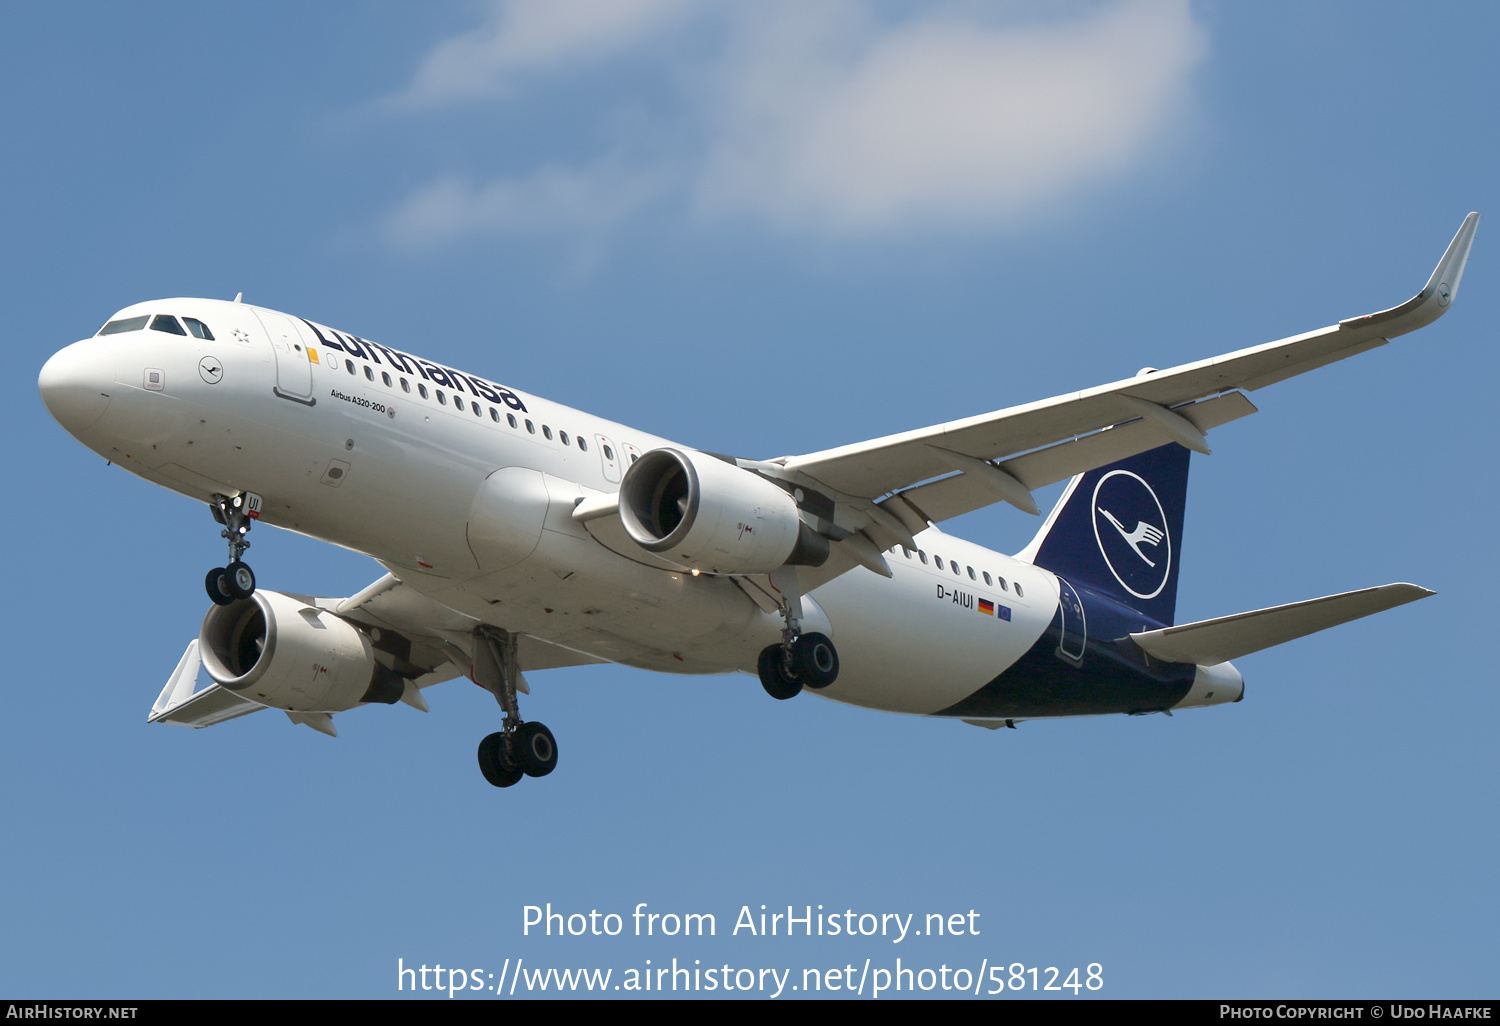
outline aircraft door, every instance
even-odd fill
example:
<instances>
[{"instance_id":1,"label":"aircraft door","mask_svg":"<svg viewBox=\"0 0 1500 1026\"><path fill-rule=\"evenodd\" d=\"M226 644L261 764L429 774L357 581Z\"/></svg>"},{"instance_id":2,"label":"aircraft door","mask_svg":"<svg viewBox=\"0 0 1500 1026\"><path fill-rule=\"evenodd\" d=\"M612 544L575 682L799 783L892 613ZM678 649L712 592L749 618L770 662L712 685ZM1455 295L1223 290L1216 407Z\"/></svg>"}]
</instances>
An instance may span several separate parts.
<instances>
[{"instance_id":1,"label":"aircraft door","mask_svg":"<svg viewBox=\"0 0 1500 1026\"><path fill-rule=\"evenodd\" d=\"M1061 619L1061 629L1057 653L1060 658L1075 665L1081 665L1085 653L1087 634L1086 619L1081 599L1071 585L1061 577L1057 577L1059 592L1059 607L1058 614Z\"/></svg>"},{"instance_id":2,"label":"aircraft door","mask_svg":"<svg viewBox=\"0 0 1500 1026\"><path fill-rule=\"evenodd\" d=\"M276 393L283 397L310 404L313 390L311 365L305 340L297 324L281 314L257 309L257 315L269 335L275 355L277 371Z\"/></svg>"},{"instance_id":3,"label":"aircraft door","mask_svg":"<svg viewBox=\"0 0 1500 1026\"><path fill-rule=\"evenodd\" d=\"M613 483L619 483L621 479L621 461L620 454L612 440L601 434L594 434L595 444L599 452L604 476L607 481Z\"/></svg>"}]
</instances>

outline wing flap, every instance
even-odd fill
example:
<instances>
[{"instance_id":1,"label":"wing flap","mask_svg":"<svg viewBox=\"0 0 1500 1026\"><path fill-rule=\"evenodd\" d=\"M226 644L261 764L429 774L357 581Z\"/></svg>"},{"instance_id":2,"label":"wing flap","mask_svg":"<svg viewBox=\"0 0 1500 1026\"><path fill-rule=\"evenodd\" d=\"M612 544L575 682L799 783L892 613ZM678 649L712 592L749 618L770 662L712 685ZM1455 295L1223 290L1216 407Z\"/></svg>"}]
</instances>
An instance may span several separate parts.
<instances>
[{"instance_id":1,"label":"wing flap","mask_svg":"<svg viewBox=\"0 0 1500 1026\"><path fill-rule=\"evenodd\" d=\"M1170 441L1157 426L1143 418L1004 461L998 466L1032 490L1157 447ZM994 503L995 493L969 474L959 474L898 492L937 523ZM1234 392L1173 410L1204 432L1255 412L1255 406L1241 392Z\"/></svg>"},{"instance_id":2,"label":"wing flap","mask_svg":"<svg viewBox=\"0 0 1500 1026\"><path fill-rule=\"evenodd\" d=\"M1214 665L1436 594L1430 590L1408 583L1394 583L1224 617L1129 635L1141 648L1154 657L1167 662Z\"/></svg>"}]
</instances>

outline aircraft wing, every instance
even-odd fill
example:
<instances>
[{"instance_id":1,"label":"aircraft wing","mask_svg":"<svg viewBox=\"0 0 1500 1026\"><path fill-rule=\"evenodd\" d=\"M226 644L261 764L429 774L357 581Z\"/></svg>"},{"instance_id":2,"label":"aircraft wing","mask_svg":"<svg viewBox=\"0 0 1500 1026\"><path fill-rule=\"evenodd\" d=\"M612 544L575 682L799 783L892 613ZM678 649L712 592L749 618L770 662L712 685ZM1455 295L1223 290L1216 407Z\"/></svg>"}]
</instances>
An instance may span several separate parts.
<instances>
[{"instance_id":1,"label":"aircraft wing","mask_svg":"<svg viewBox=\"0 0 1500 1026\"><path fill-rule=\"evenodd\" d=\"M420 688L466 673L471 665L471 632L480 621L447 607L409 587L392 574L388 574L348 599L314 599L314 603L358 624L398 633L413 645L412 662L430 673L415 680ZM521 665L528 671L607 662L601 659L529 636L520 638L518 653Z\"/></svg>"},{"instance_id":2,"label":"aircraft wing","mask_svg":"<svg viewBox=\"0 0 1500 1026\"><path fill-rule=\"evenodd\" d=\"M1205 431L1256 411L1240 389L1251 391L1385 344L1388 340L1432 323L1446 311L1456 295L1480 216L1469 213L1422 291L1401 305L1279 341L996 412L823 451L772 460L789 475L820 483L849 500L866 500L881 507L867 516L881 549L902 540L903 532L882 513L892 514L909 531L1003 500L1035 514L1031 490L1174 440L1206 454Z\"/></svg>"},{"instance_id":3,"label":"aircraft wing","mask_svg":"<svg viewBox=\"0 0 1500 1026\"><path fill-rule=\"evenodd\" d=\"M166 722L198 728L209 726L260 710L266 707L242 698L214 683L205 689L195 691L201 665L199 642L195 637L188 645L176 668L148 715L148 722Z\"/></svg>"},{"instance_id":4,"label":"aircraft wing","mask_svg":"<svg viewBox=\"0 0 1500 1026\"><path fill-rule=\"evenodd\" d=\"M467 674L473 661L472 632L478 621L418 593L389 573L350 598L294 597L368 629L375 640L376 660L414 684L400 700L426 712L420 689ZM191 641L147 717L150 723L162 722L199 728L210 726L266 708L214 683L198 690L201 665L199 642L196 638ZM519 640L518 653L522 665L530 671L606 661L525 635ZM288 712L288 718L336 737L329 713L296 714ZM522 677L521 690L529 690Z\"/></svg>"}]
</instances>

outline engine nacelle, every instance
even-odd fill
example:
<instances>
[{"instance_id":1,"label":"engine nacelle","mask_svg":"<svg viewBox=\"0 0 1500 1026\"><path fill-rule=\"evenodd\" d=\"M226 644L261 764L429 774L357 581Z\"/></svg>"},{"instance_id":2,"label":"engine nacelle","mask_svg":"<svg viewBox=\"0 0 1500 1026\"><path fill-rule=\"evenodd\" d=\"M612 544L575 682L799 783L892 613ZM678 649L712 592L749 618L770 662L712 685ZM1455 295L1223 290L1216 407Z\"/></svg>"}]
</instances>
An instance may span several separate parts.
<instances>
[{"instance_id":1,"label":"engine nacelle","mask_svg":"<svg viewBox=\"0 0 1500 1026\"><path fill-rule=\"evenodd\" d=\"M203 665L214 682L250 700L276 708L299 712L339 712L369 701L392 702L400 697L404 682L376 661L370 638L356 626L327 611L282 593L257 589L250 598L211 608L202 623L199 648Z\"/></svg>"},{"instance_id":2,"label":"engine nacelle","mask_svg":"<svg viewBox=\"0 0 1500 1026\"><path fill-rule=\"evenodd\" d=\"M627 469L620 489L620 518L629 537L642 548L686 567L717 573L768 573L788 564L819 565L828 557L828 541L802 523L793 497L772 482L728 462L699 452L662 448L649 451Z\"/></svg>"}]
</instances>

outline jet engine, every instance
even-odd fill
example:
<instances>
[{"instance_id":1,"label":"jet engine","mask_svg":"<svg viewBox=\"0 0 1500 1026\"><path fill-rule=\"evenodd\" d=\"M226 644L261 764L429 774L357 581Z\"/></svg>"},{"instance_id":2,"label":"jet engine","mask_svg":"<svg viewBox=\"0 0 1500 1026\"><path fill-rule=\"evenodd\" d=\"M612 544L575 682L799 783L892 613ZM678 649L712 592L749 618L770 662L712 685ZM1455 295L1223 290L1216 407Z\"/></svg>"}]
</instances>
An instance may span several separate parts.
<instances>
[{"instance_id":1,"label":"jet engine","mask_svg":"<svg viewBox=\"0 0 1500 1026\"><path fill-rule=\"evenodd\" d=\"M801 521L793 496L769 480L726 461L699 452L662 448L649 451L629 467L620 486L620 518L629 537L644 549L689 568L719 573L767 573L786 565L820 565L828 558L829 542Z\"/></svg>"},{"instance_id":2,"label":"jet engine","mask_svg":"<svg viewBox=\"0 0 1500 1026\"><path fill-rule=\"evenodd\" d=\"M249 598L211 607L202 624L199 647L203 665L214 682L240 696L271 707L298 712L339 712L366 702L394 703L404 690L404 680L376 661L371 640L361 629L334 614L295 597L259 589Z\"/></svg>"}]
</instances>

